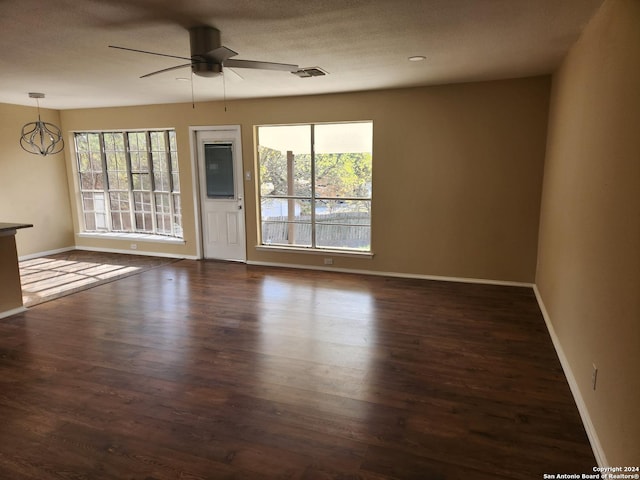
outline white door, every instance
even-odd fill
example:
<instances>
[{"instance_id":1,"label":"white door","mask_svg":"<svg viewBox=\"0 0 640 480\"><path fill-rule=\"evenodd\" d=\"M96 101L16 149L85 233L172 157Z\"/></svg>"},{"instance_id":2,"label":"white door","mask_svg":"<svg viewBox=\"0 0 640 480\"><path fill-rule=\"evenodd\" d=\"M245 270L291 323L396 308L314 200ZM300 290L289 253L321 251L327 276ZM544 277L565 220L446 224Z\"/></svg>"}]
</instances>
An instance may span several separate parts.
<instances>
[{"instance_id":1,"label":"white door","mask_svg":"<svg viewBox=\"0 0 640 480\"><path fill-rule=\"evenodd\" d=\"M240 126L196 132L198 159L201 226L204 258L217 259L246 262L246 250L242 160Z\"/></svg>"}]
</instances>

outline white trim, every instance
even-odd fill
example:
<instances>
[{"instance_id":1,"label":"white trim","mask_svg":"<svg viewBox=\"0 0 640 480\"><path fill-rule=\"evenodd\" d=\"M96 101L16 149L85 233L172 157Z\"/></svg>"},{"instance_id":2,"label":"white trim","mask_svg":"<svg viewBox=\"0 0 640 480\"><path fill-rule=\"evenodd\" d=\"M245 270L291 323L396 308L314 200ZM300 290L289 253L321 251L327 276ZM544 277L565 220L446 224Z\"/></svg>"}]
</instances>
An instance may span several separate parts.
<instances>
[{"instance_id":1,"label":"white trim","mask_svg":"<svg viewBox=\"0 0 640 480\"><path fill-rule=\"evenodd\" d=\"M191 157L191 167L193 191L194 212L196 241L196 259L204 259L203 246L203 234L201 226L200 184L199 171L197 160L198 151L197 140L197 133L203 131L219 130L240 131L240 143L242 143L241 130L239 125L211 125L207 126L189 126L189 141Z\"/></svg>"},{"instance_id":2,"label":"white trim","mask_svg":"<svg viewBox=\"0 0 640 480\"><path fill-rule=\"evenodd\" d=\"M194 212L196 245L196 257L199 259L203 259L202 246L201 217L200 208L200 202L199 173L197 162L197 144L196 137L198 131L210 129L215 127L195 127L191 126L189 129L189 140L191 159L191 167L193 191Z\"/></svg>"},{"instance_id":3,"label":"white trim","mask_svg":"<svg viewBox=\"0 0 640 480\"><path fill-rule=\"evenodd\" d=\"M102 233L98 232L81 232L76 234L77 237L82 238L91 238L95 239L108 240L137 241L154 243L175 244L183 245L187 242L182 238L174 237L169 237L158 235L154 235L137 233L115 232L106 232Z\"/></svg>"},{"instance_id":4,"label":"white trim","mask_svg":"<svg viewBox=\"0 0 640 480\"><path fill-rule=\"evenodd\" d=\"M299 253L315 255L325 255L362 258L374 258L374 253L370 251L363 251L340 249L331 249L296 247L292 247L280 245L256 245L255 248L257 251L261 251L285 253Z\"/></svg>"},{"instance_id":5,"label":"white trim","mask_svg":"<svg viewBox=\"0 0 640 480\"><path fill-rule=\"evenodd\" d=\"M16 308L2 312L0 312L0 319L1 319L27 311L27 310L23 305L22 307Z\"/></svg>"},{"instance_id":6,"label":"white trim","mask_svg":"<svg viewBox=\"0 0 640 480\"><path fill-rule=\"evenodd\" d=\"M245 190L242 128L240 124L227 125L189 126L189 137L191 152L191 158L193 193L196 237L196 251L197 259L204 259L206 254L205 249L205 233L202 216L202 204L201 167L198 156L202 155L200 141L197 134L209 133L213 135L219 135L219 140L232 140L235 149L234 162L234 173L237 178L237 197L234 201L240 202L242 213L242 235L239 236L244 244L242 251L244 257L240 259L227 259L230 261L246 263L247 257L247 243Z\"/></svg>"},{"instance_id":7,"label":"white trim","mask_svg":"<svg viewBox=\"0 0 640 480\"><path fill-rule=\"evenodd\" d=\"M74 250L77 247L73 246L68 247L40 252L25 255L18 258L19 261L23 261L32 259L46 256L65 252Z\"/></svg>"},{"instance_id":8,"label":"white trim","mask_svg":"<svg viewBox=\"0 0 640 480\"><path fill-rule=\"evenodd\" d=\"M535 285L531 283L472 278L458 277L451 277L393 272L385 272L369 270L334 268L330 266L314 266L271 262L251 261L246 262L250 265L276 267L302 269L337 272L344 273L351 273L367 275L430 280L466 283L483 284L490 285L524 287L531 288Z\"/></svg>"},{"instance_id":9,"label":"white trim","mask_svg":"<svg viewBox=\"0 0 640 480\"><path fill-rule=\"evenodd\" d=\"M112 248L100 248L81 246L76 246L75 249L78 250L99 252L112 253L149 256L168 258L187 259L194 260L198 260L198 258L194 256L188 255L173 254L160 252L156 252L137 250L114 249Z\"/></svg>"},{"instance_id":10,"label":"white trim","mask_svg":"<svg viewBox=\"0 0 640 480\"><path fill-rule=\"evenodd\" d=\"M557 336L549 315L537 286L533 284L533 289L555 349L576 404L583 424L588 437L595 457L599 467L605 467L609 466L603 449L587 408L568 360L564 352L559 339Z\"/></svg>"}]
</instances>

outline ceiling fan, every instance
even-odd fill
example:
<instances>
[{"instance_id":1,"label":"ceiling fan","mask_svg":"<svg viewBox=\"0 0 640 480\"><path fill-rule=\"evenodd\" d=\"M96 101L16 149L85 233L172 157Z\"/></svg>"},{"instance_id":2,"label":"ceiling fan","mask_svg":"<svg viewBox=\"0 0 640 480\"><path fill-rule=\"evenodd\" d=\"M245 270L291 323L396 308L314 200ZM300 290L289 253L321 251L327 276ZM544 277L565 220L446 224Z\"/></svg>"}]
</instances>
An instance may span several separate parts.
<instances>
[{"instance_id":1,"label":"ceiling fan","mask_svg":"<svg viewBox=\"0 0 640 480\"><path fill-rule=\"evenodd\" d=\"M197 26L189 28L191 57L184 57L135 49L112 45L108 47L141 53L185 60L189 62L149 73L141 76L142 78L190 66L194 74L205 77L211 77L221 74L224 67L258 69L284 71L293 73L297 71L299 65L248 60L233 59L238 53L222 45L220 39L220 31L210 26Z\"/></svg>"}]
</instances>

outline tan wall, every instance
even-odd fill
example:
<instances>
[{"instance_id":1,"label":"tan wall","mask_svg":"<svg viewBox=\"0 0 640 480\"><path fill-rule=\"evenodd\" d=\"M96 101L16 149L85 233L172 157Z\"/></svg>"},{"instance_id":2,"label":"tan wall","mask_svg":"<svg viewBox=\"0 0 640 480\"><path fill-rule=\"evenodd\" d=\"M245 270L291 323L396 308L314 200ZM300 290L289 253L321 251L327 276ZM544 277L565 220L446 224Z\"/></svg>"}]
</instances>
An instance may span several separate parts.
<instances>
[{"instance_id":1,"label":"tan wall","mask_svg":"<svg viewBox=\"0 0 640 480\"><path fill-rule=\"evenodd\" d=\"M0 152L0 222L29 223L35 227L19 231L16 236L18 255L26 255L69 247L73 246L73 226L71 220L66 166L63 154L44 157L27 153L19 146L19 138L23 124L37 120L37 108L0 104L0 144L3 148ZM60 117L56 110L41 109L42 120L60 126Z\"/></svg>"},{"instance_id":2,"label":"tan wall","mask_svg":"<svg viewBox=\"0 0 640 480\"><path fill-rule=\"evenodd\" d=\"M637 465L640 457L640 6L638 0L608 0L587 27L554 77L540 229L537 284L553 325L576 380L609 465ZM591 390L592 363L599 369L596 391Z\"/></svg>"},{"instance_id":3,"label":"tan wall","mask_svg":"<svg viewBox=\"0 0 640 480\"><path fill-rule=\"evenodd\" d=\"M138 242L140 250L169 252L174 254L195 255L195 227L191 162L189 146L189 126L240 124L242 129L245 170L254 170L253 126L261 124L361 120L374 120L373 226L372 243L374 259L335 257L334 267L391 272L528 282L534 281L537 246L537 232L545 145L549 87L548 76L526 79L411 89L332 95L228 102L227 113L220 102L192 105L178 105L63 111L61 117L65 130L168 127L176 127L179 149L186 246L170 246ZM257 233L255 185L245 185L249 261L322 265L323 257L316 255L256 251ZM128 242L81 239L77 244L127 250ZM77 231L77 213L74 206L74 219ZM73 162L67 150L67 164Z\"/></svg>"}]
</instances>

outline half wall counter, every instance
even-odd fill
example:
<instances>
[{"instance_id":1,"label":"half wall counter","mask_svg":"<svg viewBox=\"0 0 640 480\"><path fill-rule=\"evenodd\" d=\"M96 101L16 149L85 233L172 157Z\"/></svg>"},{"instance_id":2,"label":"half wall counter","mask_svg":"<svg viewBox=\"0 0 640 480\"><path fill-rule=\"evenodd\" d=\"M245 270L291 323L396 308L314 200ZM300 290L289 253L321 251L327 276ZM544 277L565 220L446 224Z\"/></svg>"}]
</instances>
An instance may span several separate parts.
<instances>
[{"instance_id":1,"label":"half wall counter","mask_svg":"<svg viewBox=\"0 0 640 480\"><path fill-rule=\"evenodd\" d=\"M17 250L16 246L15 235L18 229L34 227L32 224L10 223L4 223L0 222L0 318L2 318L24 311L22 296Z\"/></svg>"}]
</instances>

